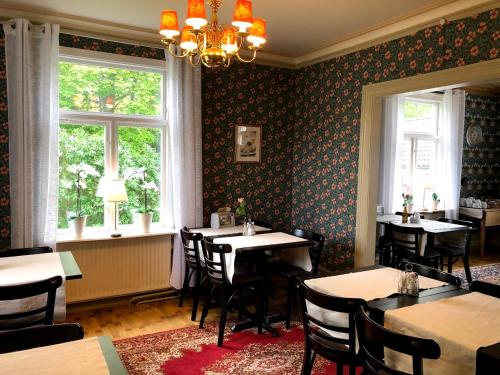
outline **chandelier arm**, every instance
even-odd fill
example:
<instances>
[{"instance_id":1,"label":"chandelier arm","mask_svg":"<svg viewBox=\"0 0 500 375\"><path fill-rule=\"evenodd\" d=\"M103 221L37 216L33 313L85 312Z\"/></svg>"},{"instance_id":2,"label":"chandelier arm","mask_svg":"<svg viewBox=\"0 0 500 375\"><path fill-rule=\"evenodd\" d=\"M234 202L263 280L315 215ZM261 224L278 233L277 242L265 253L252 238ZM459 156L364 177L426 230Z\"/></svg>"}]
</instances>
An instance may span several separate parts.
<instances>
[{"instance_id":1,"label":"chandelier arm","mask_svg":"<svg viewBox=\"0 0 500 375\"><path fill-rule=\"evenodd\" d=\"M184 58L189 55L190 55L190 52L188 51L186 51L180 55L179 55L171 50L171 45L174 45L175 47L175 42L171 43L168 43L167 46L166 50L168 51L170 55L176 58L180 58L178 59Z\"/></svg>"},{"instance_id":2,"label":"chandelier arm","mask_svg":"<svg viewBox=\"0 0 500 375\"><path fill-rule=\"evenodd\" d=\"M191 66L194 67L196 67L200 65L200 61L202 61L201 56L199 55L196 56L198 56L198 60L196 62L192 62L194 61L194 58L195 54L191 54L189 57L189 61Z\"/></svg>"},{"instance_id":3,"label":"chandelier arm","mask_svg":"<svg viewBox=\"0 0 500 375\"><path fill-rule=\"evenodd\" d=\"M253 52L253 57L252 55L251 59L247 60L244 59L240 56L239 51L236 54L237 59L241 62L245 63L249 63L253 62L256 58L257 52L256 50L252 50Z\"/></svg>"}]
</instances>

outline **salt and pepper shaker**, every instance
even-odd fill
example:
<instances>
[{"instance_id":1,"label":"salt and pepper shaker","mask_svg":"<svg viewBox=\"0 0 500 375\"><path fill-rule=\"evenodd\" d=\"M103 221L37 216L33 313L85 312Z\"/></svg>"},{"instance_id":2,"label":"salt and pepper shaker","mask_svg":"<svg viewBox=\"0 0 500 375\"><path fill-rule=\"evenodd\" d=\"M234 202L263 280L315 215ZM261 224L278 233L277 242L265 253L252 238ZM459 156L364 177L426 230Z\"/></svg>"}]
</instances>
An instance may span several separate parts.
<instances>
[{"instance_id":1,"label":"salt and pepper shaker","mask_svg":"<svg viewBox=\"0 0 500 375\"><path fill-rule=\"evenodd\" d=\"M245 236L251 236L256 234L255 228L255 224L254 223L249 217L245 217L243 224L242 234Z\"/></svg>"},{"instance_id":2,"label":"salt and pepper shaker","mask_svg":"<svg viewBox=\"0 0 500 375\"><path fill-rule=\"evenodd\" d=\"M418 273L413 272L413 268L411 264L406 264L405 271L401 271L399 278L398 287L398 293L408 295L415 296L419 296L419 286Z\"/></svg>"}]
</instances>

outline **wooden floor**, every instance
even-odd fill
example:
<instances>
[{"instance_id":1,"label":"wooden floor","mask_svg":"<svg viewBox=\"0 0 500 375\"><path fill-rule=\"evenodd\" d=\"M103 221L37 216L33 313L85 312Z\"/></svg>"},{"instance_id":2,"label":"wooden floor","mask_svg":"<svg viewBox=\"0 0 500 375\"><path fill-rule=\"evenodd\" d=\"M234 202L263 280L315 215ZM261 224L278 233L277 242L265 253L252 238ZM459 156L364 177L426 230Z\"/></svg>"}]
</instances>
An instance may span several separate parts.
<instances>
[{"instance_id":1,"label":"wooden floor","mask_svg":"<svg viewBox=\"0 0 500 375\"><path fill-rule=\"evenodd\" d=\"M75 322L79 323L83 326L86 337L99 336L105 335L113 339L119 339L185 327L199 324L199 318L201 314L201 306L195 323L191 321L191 299L187 298L183 304L183 307L178 307L178 299L152 303L131 307L128 306L128 301L124 299L113 302L114 307L101 307L95 304L73 305L68 306L67 322ZM213 320L218 318L216 314L219 310L215 308L209 312L208 320Z\"/></svg>"}]
</instances>

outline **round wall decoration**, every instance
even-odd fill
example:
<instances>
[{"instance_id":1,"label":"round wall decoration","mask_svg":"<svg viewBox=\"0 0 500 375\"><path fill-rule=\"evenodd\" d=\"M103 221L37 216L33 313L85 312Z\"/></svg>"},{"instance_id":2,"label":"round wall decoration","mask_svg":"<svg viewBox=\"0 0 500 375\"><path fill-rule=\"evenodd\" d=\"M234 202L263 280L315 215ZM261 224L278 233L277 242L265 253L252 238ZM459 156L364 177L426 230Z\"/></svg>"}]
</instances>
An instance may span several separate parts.
<instances>
[{"instance_id":1,"label":"round wall decoration","mask_svg":"<svg viewBox=\"0 0 500 375\"><path fill-rule=\"evenodd\" d=\"M479 144L483 141L483 136L481 127L477 125L472 125L468 127L466 134L466 140L469 146L473 146Z\"/></svg>"}]
</instances>

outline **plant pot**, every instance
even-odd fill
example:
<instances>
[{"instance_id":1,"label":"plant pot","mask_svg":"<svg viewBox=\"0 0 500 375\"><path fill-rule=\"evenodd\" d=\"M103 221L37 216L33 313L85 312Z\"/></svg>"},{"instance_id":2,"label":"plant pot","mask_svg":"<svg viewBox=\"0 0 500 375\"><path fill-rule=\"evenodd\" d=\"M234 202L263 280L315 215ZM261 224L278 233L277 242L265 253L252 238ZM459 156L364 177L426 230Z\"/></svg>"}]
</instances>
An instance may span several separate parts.
<instances>
[{"instance_id":1,"label":"plant pot","mask_svg":"<svg viewBox=\"0 0 500 375\"><path fill-rule=\"evenodd\" d=\"M433 201L432 204L432 210L435 211L436 211L438 207L438 203L437 201Z\"/></svg>"},{"instance_id":2,"label":"plant pot","mask_svg":"<svg viewBox=\"0 0 500 375\"><path fill-rule=\"evenodd\" d=\"M153 217L153 213L149 212L148 213L138 214L137 213L138 221L142 226L143 232L144 233L150 233L150 230L152 222Z\"/></svg>"},{"instance_id":3,"label":"plant pot","mask_svg":"<svg viewBox=\"0 0 500 375\"><path fill-rule=\"evenodd\" d=\"M70 225L73 229L74 235L76 239L78 239L82 238L83 232L86 224L87 216L80 216L82 217L77 217L69 221Z\"/></svg>"}]
</instances>

